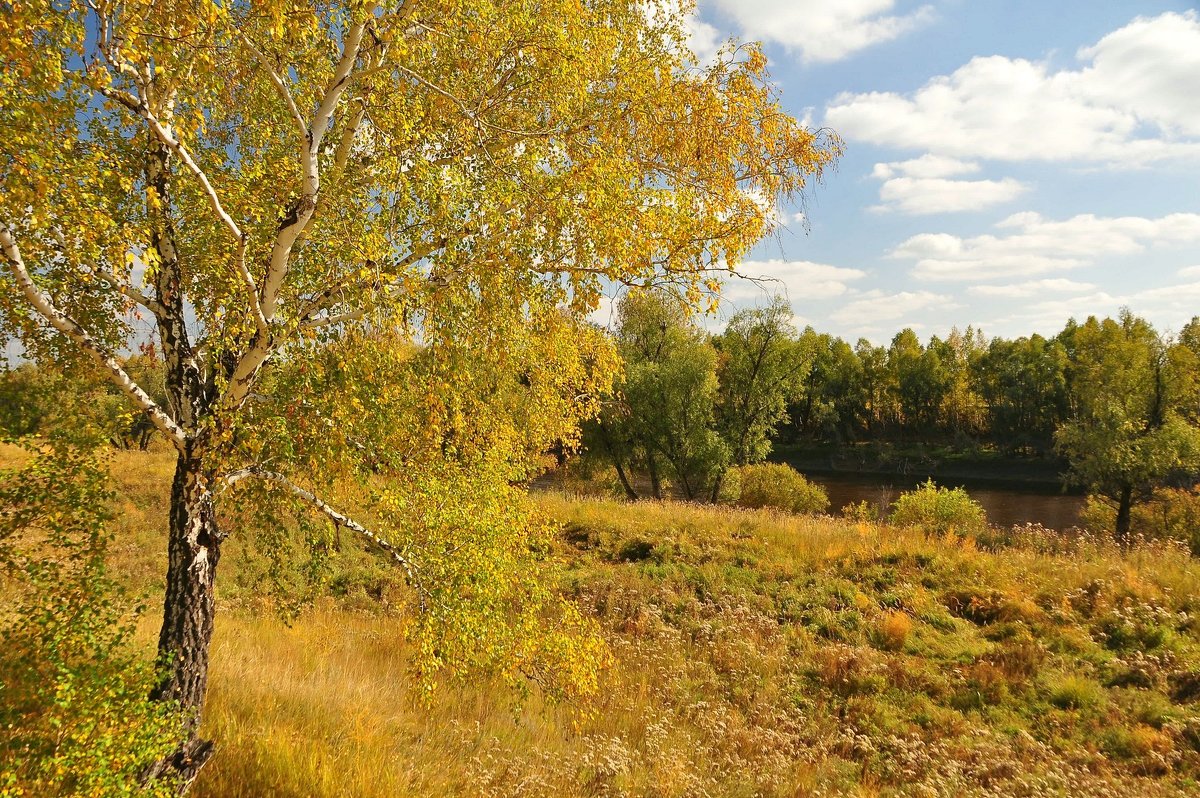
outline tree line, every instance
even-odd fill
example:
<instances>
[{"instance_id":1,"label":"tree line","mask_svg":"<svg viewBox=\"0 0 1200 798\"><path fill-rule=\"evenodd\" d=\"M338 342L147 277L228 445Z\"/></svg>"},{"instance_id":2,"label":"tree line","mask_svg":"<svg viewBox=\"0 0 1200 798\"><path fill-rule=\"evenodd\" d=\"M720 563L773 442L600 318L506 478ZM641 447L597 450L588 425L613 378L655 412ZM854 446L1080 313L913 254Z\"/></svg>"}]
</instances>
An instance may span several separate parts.
<instances>
[{"instance_id":1,"label":"tree line","mask_svg":"<svg viewBox=\"0 0 1200 798\"><path fill-rule=\"evenodd\" d=\"M1113 503L1117 538L1128 538L1131 507L1169 484L1194 484L1200 471L1200 317L1194 318L1175 335L1166 335L1125 309L1115 318L1070 320L1058 335L989 339L973 327L922 343L913 329L903 329L884 347L860 338L854 345L829 334L793 328L789 305L778 298L766 307L739 311L717 335L706 332L681 298L667 291L628 292L620 301L613 339L626 367L622 383L599 417L584 428L587 457L611 464L627 497L663 497L669 486L686 499L718 501L731 468L762 461L778 440L839 444L884 440L992 447L1010 455L1060 456L1068 465L1065 480Z\"/></svg>"}]
</instances>

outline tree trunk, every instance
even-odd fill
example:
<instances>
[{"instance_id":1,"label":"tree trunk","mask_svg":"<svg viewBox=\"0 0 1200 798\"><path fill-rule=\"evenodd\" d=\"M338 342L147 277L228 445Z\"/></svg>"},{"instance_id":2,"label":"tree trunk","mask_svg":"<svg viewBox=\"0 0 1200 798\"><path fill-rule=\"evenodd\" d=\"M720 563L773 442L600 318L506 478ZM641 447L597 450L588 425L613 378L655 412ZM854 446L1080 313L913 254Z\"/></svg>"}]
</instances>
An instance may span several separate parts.
<instances>
[{"instance_id":1,"label":"tree trunk","mask_svg":"<svg viewBox=\"0 0 1200 798\"><path fill-rule=\"evenodd\" d=\"M1119 496L1115 535L1116 542L1123 549L1128 549L1131 543L1130 534L1131 519L1132 487L1123 487Z\"/></svg>"},{"instance_id":2,"label":"tree trunk","mask_svg":"<svg viewBox=\"0 0 1200 798\"><path fill-rule=\"evenodd\" d=\"M616 472L628 499L635 501L640 498L634 489L619 459L614 457L613 461Z\"/></svg>"},{"instance_id":3,"label":"tree trunk","mask_svg":"<svg viewBox=\"0 0 1200 798\"><path fill-rule=\"evenodd\" d=\"M602 439L608 451L619 479L625 491L627 498L634 501L638 500L639 496L633 488L624 468L617 450L613 443L609 431L602 420L597 423Z\"/></svg>"},{"instance_id":4,"label":"tree trunk","mask_svg":"<svg viewBox=\"0 0 1200 798\"><path fill-rule=\"evenodd\" d=\"M726 469L722 468L717 471L711 488L710 501L713 504L717 504L719 500L721 490L723 486L726 473Z\"/></svg>"},{"instance_id":5,"label":"tree trunk","mask_svg":"<svg viewBox=\"0 0 1200 798\"><path fill-rule=\"evenodd\" d=\"M215 609L214 586L220 543L209 479L200 456L180 454L171 493L168 570L163 622L158 645L159 656L167 670L152 694L155 700L176 702L184 713L185 737L179 748L168 757L152 766L147 775L149 779L170 775L180 778L185 790L214 751L213 742L199 739L199 729L208 676L209 653Z\"/></svg>"},{"instance_id":6,"label":"tree trunk","mask_svg":"<svg viewBox=\"0 0 1200 798\"><path fill-rule=\"evenodd\" d=\"M651 481L652 495L657 500L662 500L662 493L661 482L658 471L656 460L652 454L648 454L647 460L647 464L649 475Z\"/></svg>"}]
</instances>

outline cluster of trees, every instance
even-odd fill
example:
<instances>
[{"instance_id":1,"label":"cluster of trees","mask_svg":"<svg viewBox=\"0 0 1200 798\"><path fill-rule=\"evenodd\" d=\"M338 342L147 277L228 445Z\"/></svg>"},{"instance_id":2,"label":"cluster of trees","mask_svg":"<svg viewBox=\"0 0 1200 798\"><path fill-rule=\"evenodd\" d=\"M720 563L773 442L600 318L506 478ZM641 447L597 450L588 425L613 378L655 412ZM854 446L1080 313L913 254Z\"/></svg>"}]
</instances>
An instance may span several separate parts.
<instances>
[{"instance_id":1,"label":"cluster of trees","mask_svg":"<svg viewBox=\"0 0 1200 798\"><path fill-rule=\"evenodd\" d=\"M928 441L991 445L1011 454L1047 455L1055 450L1058 428L1085 409L1093 359L1118 357L1120 345L1136 351L1139 362L1163 364L1143 373L1123 375L1133 391L1143 394L1156 379L1164 383L1164 400L1195 416L1195 361L1200 351L1200 319L1194 319L1172 340L1160 335L1144 321L1124 311L1118 320L1071 322L1058 334L1049 338L1036 334L1015 339L987 338L977 329L953 330L944 339L934 335L924 346L911 328L898 332L886 348L861 339L853 346L839 338L807 329L801 337L813 358L803 396L789 407L790 421L780 434L786 439L841 443L869 440ZM1106 340L1098 354L1081 345L1081 341Z\"/></svg>"},{"instance_id":2,"label":"cluster of trees","mask_svg":"<svg viewBox=\"0 0 1200 798\"><path fill-rule=\"evenodd\" d=\"M837 337L791 327L789 305L778 300L765 308L738 312L720 334L708 335L687 313L685 303L667 291L628 293L620 303L614 339L626 366L624 381L584 438L590 454L612 464L628 497L663 496L666 481L687 499L718 500L728 468L763 460L778 437L833 442L890 439L989 444L1011 453L1059 454L1070 465L1067 481L1113 503L1117 537L1124 543L1130 531L1130 508L1167 484L1196 482L1200 469L1200 317L1169 338L1126 310L1116 319L1072 321L1054 338L987 339L973 328L922 344L911 328L899 332L887 348L861 340L853 347Z\"/></svg>"},{"instance_id":3,"label":"cluster of trees","mask_svg":"<svg viewBox=\"0 0 1200 798\"><path fill-rule=\"evenodd\" d=\"M837 443L871 440L971 441L992 443L1014 453L1044 454L1052 450L1054 430L1069 414L1066 347L1059 341L1036 334L1010 341L998 338L988 341L981 332L970 327L964 332L955 329L944 339L933 336L925 346L911 328L900 331L886 348L861 339L853 347L840 338L807 330L804 334L815 356L803 398L792 407L791 423L784 434L792 438Z\"/></svg>"},{"instance_id":4,"label":"cluster of trees","mask_svg":"<svg viewBox=\"0 0 1200 798\"><path fill-rule=\"evenodd\" d=\"M597 419L585 425L584 439L587 452L612 464L627 496L636 499L646 490L655 498L662 498L668 484L688 499L718 501L729 467L761 462L770 449L773 430L786 416L787 403L800 396L811 368L811 353L792 328L789 304L778 300L766 308L746 310L734 315L721 335L711 336L696 324L684 299L669 290L628 291L620 300L615 335L616 350L626 364L621 384Z\"/></svg>"},{"instance_id":5,"label":"cluster of trees","mask_svg":"<svg viewBox=\"0 0 1200 798\"><path fill-rule=\"evenodd\" d=\"M33 436L45 437L54 432L69 429L79 434L75 438L91 438L110 443L118 448L146 450L158 431L147 414L130 408L126 399L115 386L87 364L24 362L5 364L0 374L0 434L14 438ZM153 346L144 346L139 353L121 360L122 367L140 383L155 402L165 402L164 368Z\"/></svg>"}]
</instances>

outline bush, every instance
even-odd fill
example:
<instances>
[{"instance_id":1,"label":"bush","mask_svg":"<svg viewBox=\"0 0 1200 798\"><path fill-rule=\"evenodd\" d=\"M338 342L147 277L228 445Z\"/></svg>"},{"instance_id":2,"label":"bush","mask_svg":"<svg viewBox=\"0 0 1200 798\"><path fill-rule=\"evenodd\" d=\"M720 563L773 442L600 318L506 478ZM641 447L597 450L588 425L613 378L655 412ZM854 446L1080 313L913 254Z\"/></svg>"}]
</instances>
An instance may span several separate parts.
<instances>
[{"instance_id":1,"label":"bush","mask_svg":"<svg viewBox=\"0 0 1200 798\"><path fill-rule=\"evenodd\" d=\"M828 496L824 488L808 481L804 476L787 464L771 464L763 463L736 468L740 490L739 495L734 503L741 507L754 508L771 508L789 512L814 514L826 512L829 506Z\"/></svg>"},{"instance_id":2,"label":"bush","mask_svg":"<svg viewBox=\"0 0 1200 798\"><path fill-rule=\"evenodd\" d=\"M115 796L174 795L176 786L164 781L142 786L141 775L148 765L173 751L181 738L182 722L169 706L148 699L156 674L152 663L140 657L131 642L133 623L114 584L105 574L103 525L110 498L102 486L106 474L89 458L65 447L51 447L34 453L22 468L0 473L0 572L8 578L0 604L0 747L0 796L92 795Z\"/></svg>"},{"instance_id":3,"label":"bush","mask_svg":"<svg viewBox=\"0 0 1200 798\"><path fill-rule=\"evenodd\" d=\"M963 488L950 489L939 487L930 479L915 490L902 493L892 505L889 521L895 525L920 527L928 531L940 533L954 532L971 533L985 530L987 525L986 513L980 504L971 499Z\"/></svg>"},{"instance_id":4,"label":"bush","mask_svg":"<svg viewBox=\"0 0 1200 798\"><path fill-rule=\"evenodd\" d=\"M1101 706L1105 701L1105 695L1102 687L1097 683L1089 679L1069 673L1052 682L1049 686L1049 699L1051 704L1057 708L1071 710L1087 710Z\"/></svg>"},{"instance_id":5,"label":"bush","mask_svg":"<svg viewBox=\"0 0 1200 798\"><path fill-rule=\"evenodd\" d=\"M844 506L841 511L842 516L847 519L855 522L868 524L877 523L880 519L880 507L876 504L863 500L856 503L850 503Z\"/></svg>"}]
</instances>

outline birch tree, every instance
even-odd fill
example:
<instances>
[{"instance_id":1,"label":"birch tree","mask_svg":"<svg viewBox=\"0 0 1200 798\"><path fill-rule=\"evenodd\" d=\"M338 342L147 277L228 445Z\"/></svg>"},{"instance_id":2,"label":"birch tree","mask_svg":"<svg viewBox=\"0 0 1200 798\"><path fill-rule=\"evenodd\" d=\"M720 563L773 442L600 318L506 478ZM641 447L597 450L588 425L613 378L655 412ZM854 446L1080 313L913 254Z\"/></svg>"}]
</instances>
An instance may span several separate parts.
<instances>
[{"instance_id":1,"label":"birch tree","mask_svg":"<svg viewBox=\"0 0 1200 798\"><path fill-rule=\"evenodd\" d=\"M187 743L161 765L191 780L213 749L197 736L214 621L214 586L222 545L234 529L217 521L237 497L285 497L377 549L409 575L417 608L457 623L459 637L433 626L422 660L434 670L475 638L507 641L486 649L496 666L544 676L538 638L572 641L572 625L479 625L443 608L470 599L500 613L507 597L472 586L516 583L527 520L512 518L507 482L531 469L531 453L590 413L616 362L578 323L606 282L674 281L693 301L771 227L772 201L799 191L839 154L837 138L808 130L778 107L758 48L729 46L712 65L698 67L686 46L684 6L640 0L406 0L398 3L49 0L8 3L0 19L0 250L4 257L0 326L41 360L87 356L176 449L161 653L170 666L155 696L180 703L190 717ZM137 318L152 322L165 363L166 402L157 402L119 360ZM562 642L560 664L584 690L595 668ZM323 489L346 484L365 509L359 519Z\"/></svg>"}]
</instances>

